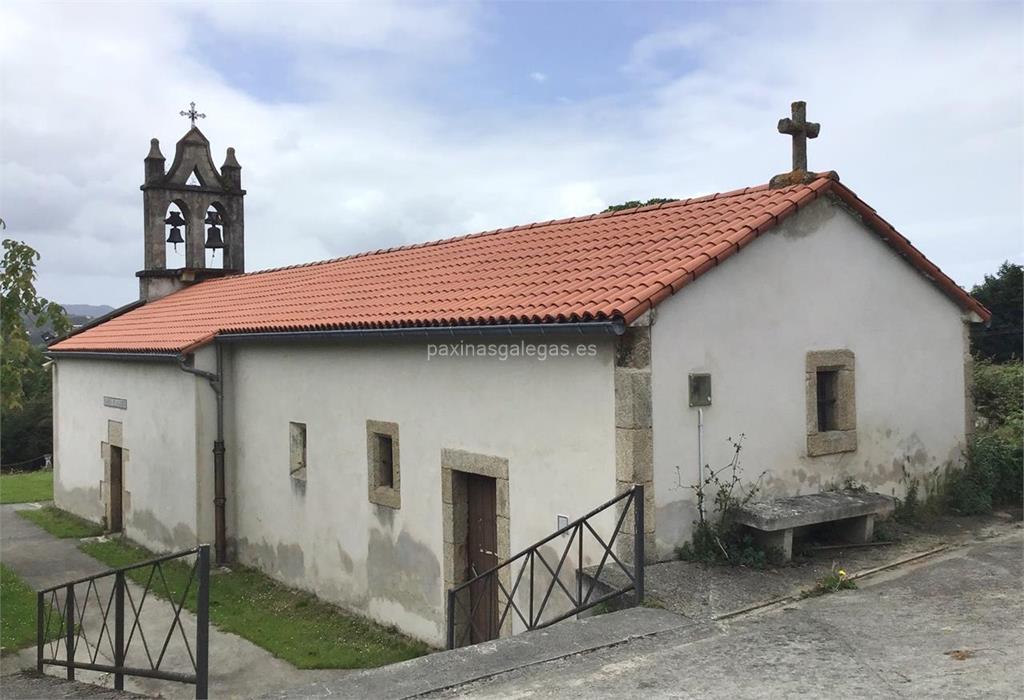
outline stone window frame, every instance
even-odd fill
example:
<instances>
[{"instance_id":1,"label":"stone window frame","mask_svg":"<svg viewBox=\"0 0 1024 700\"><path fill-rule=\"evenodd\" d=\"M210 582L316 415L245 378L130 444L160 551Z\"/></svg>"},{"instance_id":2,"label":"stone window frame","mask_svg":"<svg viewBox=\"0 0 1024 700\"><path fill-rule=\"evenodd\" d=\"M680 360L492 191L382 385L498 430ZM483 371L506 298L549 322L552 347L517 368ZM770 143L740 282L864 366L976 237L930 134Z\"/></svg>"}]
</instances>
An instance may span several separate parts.
<instances>
[{"instance_id":1,"label":"stone window frame","mask_svg":"<svg viewBox=\"0 0 1024 700\"><path fill-rule=\"evenodd\" d=\"M308 460L308 428L306 422L294 421L289 421L289 475L291 479L304 482L307 480ZM301 446L297 443L301 435ZM301 449L301 455L298 454Z\"/></svg>"},{"instance_id":2,"label":"stone window frame","mask_svg":"<svg viewBox=\"0 0 1024 700\"><path fill-rule=\"evenodd\" d=\"M397 509L401 509L401 473L399 427L397 423L377 420L366 420L367 448L368 500L377 505ZM392 482L390 486L379 483L378 472L378 435L390 437L392 446Z\"/></svg>"},{"instance_id":3,"label":"stone window frame","mask_svg":"<svg viewBox=\"0 0 1024 700\"><path fill-rule=\"evenodd\" d=\"M857 447L855 387L855 354L848 348L808 352L806 356L806 440L808 456L814 457L855 451ZM818 395L817 376L819 371L837 371L836 430L819 431L818 420Z\"/></svg>"},{"instance_id":4,"label":"stone window frame","mask_svg":"<svg viewBox=\"0 0 1024 700\"><path fill-rule=\"evenodd\" d=\"M466 550L468 515L468 503L465 482L455 476L457 472L495 478L497 557L499 563L507 561L511 558L510 539L509 469L507 458L442 447L441 454L441 470L443 529L444 582L446 591L463 582L456 574L456 561L465 561L467 554ZM504 567L498 573L498 579L505 591L511 591L511 567ZM508 614L498 631L499 638L512 636L513 615ZM467 623L456 618L456 639L460 639L464 634Z\"/></svg>"}]
</instances>

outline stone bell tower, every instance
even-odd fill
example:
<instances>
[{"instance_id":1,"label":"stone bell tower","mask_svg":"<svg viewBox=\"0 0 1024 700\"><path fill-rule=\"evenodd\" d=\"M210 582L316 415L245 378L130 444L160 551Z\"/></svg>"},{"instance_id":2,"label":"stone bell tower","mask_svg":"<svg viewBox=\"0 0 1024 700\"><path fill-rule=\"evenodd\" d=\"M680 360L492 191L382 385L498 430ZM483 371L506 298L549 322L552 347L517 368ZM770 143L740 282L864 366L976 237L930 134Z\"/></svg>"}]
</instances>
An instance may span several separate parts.
<instances>
[{"instance_id":1,"label":"stone bell tower","mask_svg":"<svg viewBox=\"0 0 1024 700\"><path fill-rule=\"evenodd\" d=\"M225 161L218 171L212 160L209 141L195 125L195 120L206 116L196 112L193 102L190 110L181 114L191 119L192 127L176 144L174 160L167 171L157 138L152 139L149 153L145 160L145 181L143 185L145 240L144 269L136 273L140 280L140 298L145 301L153 301L193 283L216 277L244 272L244 219L240 167L233 148L228 148ZM207 251L212 251L213 263L221 262L221 267L207 266Z\"/></svg>"}]
</instances>

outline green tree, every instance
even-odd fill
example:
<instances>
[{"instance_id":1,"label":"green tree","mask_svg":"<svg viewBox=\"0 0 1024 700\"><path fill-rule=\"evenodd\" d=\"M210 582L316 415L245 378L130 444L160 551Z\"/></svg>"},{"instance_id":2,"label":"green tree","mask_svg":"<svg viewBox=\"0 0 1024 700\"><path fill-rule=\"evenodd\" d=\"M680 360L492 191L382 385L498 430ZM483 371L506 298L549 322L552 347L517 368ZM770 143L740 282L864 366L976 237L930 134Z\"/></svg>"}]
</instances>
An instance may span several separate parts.
<instances>
[{"instance_id":1,"label":"green tree","mask_svg":"<svg viewBox=\"0 0 1024 700\"><path fill-rule=\"evenodd\" d=\"M633 200L620 204L608 206L602 213L612 212L627 209L631 209L639 207L678 201L677 199L667 198L651 198L645 202L637 200Z\"/></svg>"},{"instance_id":2,"label":"green tree","mask_svg":"<svg viewBox=\"0 0 1024 700\"><path fill-rule=\"evenodd\" d=\"M1024 266L1006 261L1000 267L996 275L986 275L983 283L973 288L972 295L992 312L992 319L988 325L976 324L972 331L972 344L974 352L978 357L1003 362L1024 357Z\"/></svg>"},{"instance_id":3,"label":"green tree","mask_svg":"<svg viewBox=\"0 0 1024 700\"><path fill-rule=\"evenodd\" d=\"M64 310L60 305L38 295L35 288L36 264L40 258L39 253L24 243L5 238L3 242L3 256L0 274L0 352L3 361L0 370L0 407L8 412L19 410L23 407L28 396L42 389L38 375L43 372L41 352L31 346L26 325L30 319L37 327L49 323L55 334L62 335L71 328ZM48 394L49 384L47 379L45 386Z\"/></svg>"}]
</instances>

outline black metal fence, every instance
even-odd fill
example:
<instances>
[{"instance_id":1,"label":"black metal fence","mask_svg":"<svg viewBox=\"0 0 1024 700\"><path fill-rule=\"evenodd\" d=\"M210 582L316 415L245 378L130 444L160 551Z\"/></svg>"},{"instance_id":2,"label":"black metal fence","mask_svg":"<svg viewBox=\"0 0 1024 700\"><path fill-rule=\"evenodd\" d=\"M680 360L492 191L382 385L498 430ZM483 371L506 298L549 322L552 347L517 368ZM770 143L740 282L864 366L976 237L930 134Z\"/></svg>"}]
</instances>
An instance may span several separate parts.
<instances>
[{"instance_id":1,"label":"black metal fence","mask_svg":"<svg viewBox=\"0 0 1024 700\"><path fill-rule=\"evenodd\" d=\"M498 565L448 590L447 597L447 648L451 649L500 636L501 631L518 620L526 630L542 629L632 591L635 605L641 605L644 595L644 486L636 485ZM620 588L595 595L602 572L610 565L618 566L625 575L627 583ZM614 527L606 542L591 522L606 511L614 508L618 509ZM622 549L631 552L630 567L615 553L616 542L630 518L633 524L632 541ZM585 541L590 538L600 553L599 564L585 569ZM556 563L551 555L545 556L541 549L554 543L562 536L569 536ZM564 580L575 568L575 582L568 587Z\"/></svg>"},{"instance_id":2,"label":"black metal fence","mask_svg":"<svg viewBox=\"0 0 1024 700\"><path fill-rule=\"evenodd\" d=\"M125 676L137 676L196 685L196 698L205 699L208 695L209 596L210 551L207 544L197 548L164 556L51 587L37 592L37 672L42 673L45 665L65 666L68 680L74 680L76 669L113 673L115 690L123 690ZM159 638L147 640L141 617L145 604L155 590L160 591L172 607L168 629ZM195 556L183 589L176 595L169 584L163 567L166 563ZM192 668L184 672L167 670L164 666L172 639L182 641ZM196 590L196 627L193 647L181 619L181 612L194 586ZM133 594L125 573L140 570L145 581L141 591ZM110 658L107 664L100 654Z\"/></svg>"},{"instance_id":3,"label":"black metal fence","mask_svg":"<svg viewBox=\"0 0 1024 700\"><path fill-rule=\"evenodd\" d=\"M52 459L50 454L45 454L35 458L15 463L4 464L0 465L0 473L8 474L9 473L19 473L36 471L51 467Z\"/></svg>"}]
</instances>

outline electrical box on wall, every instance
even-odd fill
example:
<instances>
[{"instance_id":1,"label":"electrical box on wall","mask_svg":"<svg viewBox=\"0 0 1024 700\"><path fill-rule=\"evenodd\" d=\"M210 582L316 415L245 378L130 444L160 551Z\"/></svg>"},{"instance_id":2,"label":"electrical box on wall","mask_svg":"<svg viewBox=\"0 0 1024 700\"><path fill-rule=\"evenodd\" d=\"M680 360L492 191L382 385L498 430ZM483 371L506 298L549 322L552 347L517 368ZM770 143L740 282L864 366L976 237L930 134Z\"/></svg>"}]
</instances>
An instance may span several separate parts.
<instances>
[{"instance_id":1,"label":"electrical box on wall","mask_svg":"<svg viewBox=\"0 0 1024 700\"><path fill-rule=\"evenodd\" d=\"M706 373L695 373L689 375L689 407L703 407L710 406L712 402L712 398L711 375Z\"/></svg>"}]
</instances>

